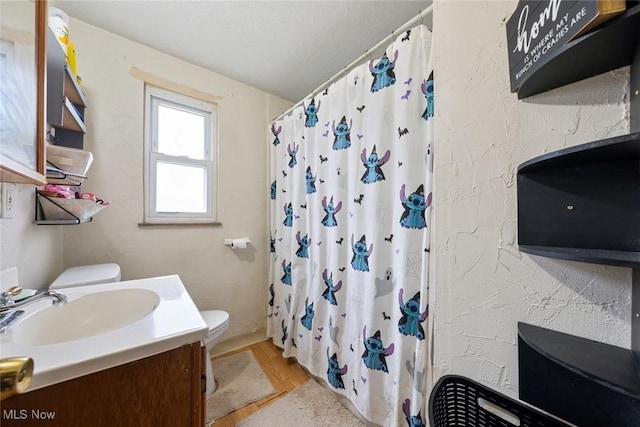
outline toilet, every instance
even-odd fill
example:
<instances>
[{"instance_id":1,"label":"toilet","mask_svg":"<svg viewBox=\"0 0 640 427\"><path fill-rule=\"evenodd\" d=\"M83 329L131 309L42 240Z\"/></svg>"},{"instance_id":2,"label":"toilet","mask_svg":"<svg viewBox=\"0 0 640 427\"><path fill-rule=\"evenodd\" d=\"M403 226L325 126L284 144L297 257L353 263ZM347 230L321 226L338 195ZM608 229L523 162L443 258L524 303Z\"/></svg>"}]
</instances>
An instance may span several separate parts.
<instances>
[{"instance_id":1,"label":"toilet","mask_svg":"<svg viewBox=\"0 0 640 427\"><path fill-rule=\"evenodd\" d=\"M207 310L199 312L205 321L209 328L209 337L203 341L207 351L206 378L206 390L207 396L212 395L216 388L215 384L211 358L211 351L213 348L220 340L228 328L229 324L229 315L226 311L218 310Z\"/></svg>"},{"instance_id":2,"label":"toilet","mask_svg":"<svg viewBox=\"0 0 640 427\"><path fill-rule=\"evenodd\" d=\"M121 270L119 265L114 263L107 263L103 264L99 264L67 268L49 287L50 290L59 290L64 288L116 282L121 281ZM213 348L220 340L228 328L229 324L229 313L219 310L207 310L199 312L209 328L209 337L202 342L206 347L207 353L206 378L206 392L209 397L215 390L215 384L212 367L210 353Z\"/></svg>"},{"instance_id":3,"label":"toilet","mask_svg":"<svg viewBox=\"0 0 640 427\"><path fill-rule=\"evenodd\" d=\"M82 286L100 284L113 282L117 282L121 280L121 270L119 265L114 263L99 264L67 268L49 287L50 290L57 290L70 287Z\"/></svg>"}]
</instances>

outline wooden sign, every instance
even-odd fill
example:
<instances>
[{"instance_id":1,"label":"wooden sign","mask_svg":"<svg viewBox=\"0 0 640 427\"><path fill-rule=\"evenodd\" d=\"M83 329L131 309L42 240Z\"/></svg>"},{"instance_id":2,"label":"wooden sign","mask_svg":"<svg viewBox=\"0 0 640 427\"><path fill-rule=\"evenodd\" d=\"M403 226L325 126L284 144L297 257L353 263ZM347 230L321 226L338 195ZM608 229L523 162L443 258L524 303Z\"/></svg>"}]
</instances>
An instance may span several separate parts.
<instances>
[{"instance_id":1,"label":"wooden sign","mask_svg":"<svg viewBox=\"0 0 640 427\"><path fill-rule=\"evenodd\" d=\"M511 92L517 92L522 81L537 70L549 55L556 51L577 36L584 33L610 18L624 11L626 6L625 0L520 0L517 8L508 21L506 26L511 88Z\"/></svg>"}]
</instances>

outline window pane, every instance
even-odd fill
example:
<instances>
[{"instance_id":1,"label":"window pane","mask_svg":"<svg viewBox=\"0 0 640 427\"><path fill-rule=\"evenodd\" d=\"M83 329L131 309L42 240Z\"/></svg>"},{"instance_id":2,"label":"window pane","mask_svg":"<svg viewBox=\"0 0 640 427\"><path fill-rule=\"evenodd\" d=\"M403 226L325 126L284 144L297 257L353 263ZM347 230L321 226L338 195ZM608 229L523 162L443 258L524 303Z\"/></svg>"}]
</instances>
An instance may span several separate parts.
<instances>
[{"instance_id":1,"label":"window pane","mask_svg":"<svg viewBox=\"0 0 640 427\"><path fill-rule=\"evenodd\" d=\"M207 173L206 168L194 166L188 166L162 162L158 162L157 167L156 186L157 184L156 212L170 212L203 213L207 213L206 179Z\"/></svg>"},{"instance_id":2,"label":"window pane","mask_svg":"<svg viewBox=\"0 0 640 427\"><path fill-rule=\"evenodd\" d=\"M205 159L205 120L204 116L196 113L178 109L166 104L160 104L158 108L158 152L169 155L176 156L185 156L194 159Z\"/></svg>"}]
</instances>

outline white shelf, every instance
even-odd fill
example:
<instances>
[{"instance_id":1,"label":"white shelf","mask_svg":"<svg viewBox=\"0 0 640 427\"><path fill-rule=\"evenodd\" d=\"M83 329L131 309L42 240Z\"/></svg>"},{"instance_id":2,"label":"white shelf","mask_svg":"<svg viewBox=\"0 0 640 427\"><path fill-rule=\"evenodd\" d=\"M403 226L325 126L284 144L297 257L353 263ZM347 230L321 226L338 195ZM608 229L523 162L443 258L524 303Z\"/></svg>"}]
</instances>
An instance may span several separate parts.
<instances>
[{"instance_id":1,"label":"white shelf","mask_svg":"<svg viewBox=\"0 0 640 427\"><path fill-rule=\"evenodd\" d=\"M86 127L83 120L78 112L69 98L65 98L63 113L62 122L61 126L55 126L64 129L80 132L84 134L86 133Z\"/></svg>"},{"instance_id":2,"label":"white shelf","mask_svg":"<svg viewBox=\"0 0 640 427\"><path fill-rule=\"evenodd\" d=\"M87 107L87 102L84 93L81 88L77 82L76 78L71 71L67 63L64 68L65 68L65 77L64 92L64 96L68 98L75 104L79 105L83 107Z\"/></svg>"}]
</instances>

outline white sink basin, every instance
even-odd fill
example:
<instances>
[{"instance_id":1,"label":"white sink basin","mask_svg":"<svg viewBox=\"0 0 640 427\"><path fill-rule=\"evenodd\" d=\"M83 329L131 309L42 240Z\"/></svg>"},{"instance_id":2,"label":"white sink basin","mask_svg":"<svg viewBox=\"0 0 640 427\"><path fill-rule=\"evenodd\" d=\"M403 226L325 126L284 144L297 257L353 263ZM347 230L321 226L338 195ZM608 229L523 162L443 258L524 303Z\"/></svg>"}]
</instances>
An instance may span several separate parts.
<instances>
[{"instance_id":1,"label":"white sink basin","mask_svg":"<svg viewBox=\"0 0 640 427\"><path fill-rule=\"evenodd\" d=\"M107 369L198 342L208 337L208 328L178 275L167 276L68 288L61 290L68 298L68 304L60 306L52 306L52 301L47 299L23 306L25 313L12 325L7 333L0 334L0 358L29 356L34 361L34 372L29 390L34 390Z\"/></svg>"},{"instance_id":2,"label":"white sink basin","mask_svg":"<svg viewBox=\"0 0 640 427\"><path fill-rule=\"evenodd\" d=\"M154 311L161 299L156 292L146 289L118 289L84 295L61 306L50 306L37 311L12 327L11 332L13 341L21 345L39 346L64 343L94 336L115 330L131 324L145 317Z\"/></svg>"}]
</instances>

